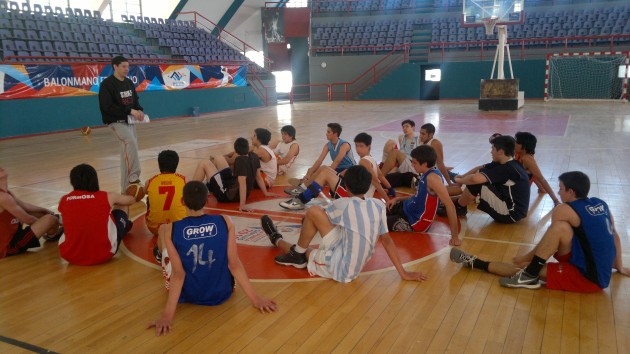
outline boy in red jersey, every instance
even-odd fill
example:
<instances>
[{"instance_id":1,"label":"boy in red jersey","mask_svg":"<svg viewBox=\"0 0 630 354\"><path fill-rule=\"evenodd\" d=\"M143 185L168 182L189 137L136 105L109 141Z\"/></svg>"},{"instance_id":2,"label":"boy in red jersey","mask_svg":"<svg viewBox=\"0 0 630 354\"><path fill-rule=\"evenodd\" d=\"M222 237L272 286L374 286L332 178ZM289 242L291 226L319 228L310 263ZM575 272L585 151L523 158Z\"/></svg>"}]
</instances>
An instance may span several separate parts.
<instances>
[{"instance_id":1,"label":"boy in red jersey","mask_svg":"<svg viewBox=\"0 0 630 354\"><path fill-rule=\"evenodd\" d=\"M8 175L4 169L0 167L0 259L9 256L25 252L29 248L40 247L39 238L45 235L47 231L59 225L59 221L50 210L27 203L21 200L8 190ZM57 234L60 235L64 229L60 229ZM23 224L30 225L24 229Z\"/></svg>"},{"instance_id":2,"label":"boy in red jersey","mask_svg":"<svg viewBox=\"0 0 630 354\"><path fill-rule=\"evenodd\" d=\"M59 249L62 258L72 264L83 265L93 265L108 261L116 254L122 239L131 228L132 223L128 218L127 212L120 209L135 203L135 198L131 196L105 192L99 190L98 177L96 171L92 166L85 164L80 164L71 169L70 180L74 190L60 199L59 210L64 221L65 232L59 241Z\"/></svg>"}]
</instances>

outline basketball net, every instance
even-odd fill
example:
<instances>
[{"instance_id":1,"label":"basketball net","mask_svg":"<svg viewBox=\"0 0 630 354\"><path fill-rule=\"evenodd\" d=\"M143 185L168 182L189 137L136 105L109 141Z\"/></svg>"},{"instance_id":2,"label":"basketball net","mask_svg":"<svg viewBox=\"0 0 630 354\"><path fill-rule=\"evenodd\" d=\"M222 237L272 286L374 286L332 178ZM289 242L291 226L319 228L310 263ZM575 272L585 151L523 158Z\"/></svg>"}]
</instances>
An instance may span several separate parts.
<instances>
[{"instance_id":1,"label":"basketball net","mask_svg":"<svg viewBox=\"0 0 630 354\"><path fill-rule=\"evenodd\" d=\"M495 26L498 21L498 18L483 18L482 21L485 27L487 37L488 36L494 35L493 34Z\"/></svg>"}]
</instances>

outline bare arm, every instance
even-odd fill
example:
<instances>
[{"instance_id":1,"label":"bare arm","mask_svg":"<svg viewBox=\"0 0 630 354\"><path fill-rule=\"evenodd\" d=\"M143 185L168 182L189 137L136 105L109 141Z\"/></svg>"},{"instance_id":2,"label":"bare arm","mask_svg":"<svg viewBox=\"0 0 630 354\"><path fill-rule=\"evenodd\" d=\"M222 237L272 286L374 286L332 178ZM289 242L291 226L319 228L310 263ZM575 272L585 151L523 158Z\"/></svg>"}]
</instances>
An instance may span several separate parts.
<instances>
[{"instance_id":1,"label":"bare arm","mask_svg":"<svg viewBox=\"0 0 630 354\"><path fill-rule=\"evenodd\" d=\"M480 184L488 182L486 176L480 173L476 172L476 173L463 176L457 176L455 177L455 181L460 184L468 185L471 184Z\"/></svg>"},{"instance_id":2,"label":"bare arm","mask_svg":"<svg viewBox=\"0 0 630 354\"><path fill-rule=\"evenodd\" d=\"M253 306L261 312L274 312L278 309L276 303L272 300L260 297L257 295L250 282L247 274L238 256L237 249L234 226L229 217L223 216L228 226L228 267L231 273L234 277L236 281L249 299Z\"/></svg>"},{"instance_id":3,"label":"bare arm","mask_svg":"<svg viewBox=\"0 0 630 354\"><path fill-rule=\"evenodd\" d=\"M343 143L341 147L339 148L339 152L337 156L330 166L333 169L335 169L346 155L351 148L350 144L346 142L347 143Z\"/></svg>"},{"instance_id":4,"label":"bare arm","mask_svg":"<svg viewBox=\"0 0 630 354\"><path fill-rule=\"evenodd\" d=\"M408 199L412 197L412 195L408 195L410 196L403 196L392 198L386 203L387 209L391 209L393 206L399 202L403 202L403 201Z\"/></svg>"},{"instance_id":5,"label":"bare arm","mask_svg":"<svg viewBox=\"0 0 630 354\"><path fill-rule=\"evenodd\" d=\"M239 192L239 211L247 211L246 207L247 189L246 176L238 176ZM262 179L260 175L258 169L256 172L256 180L260 187L260 183L259 178ZM264 186L264 181L263 184L263 190L266 190Z\"/></svg>"},{"instance_id":6,"label":"bare arm","mask_svg":"<svg viewBox=\"0 0 630 354\"><path fill-rule=\"evenodd\" d=\"M296 142L295 144L291 145L288 152L287 152L286 156L278 160L277 164L280 165L284 165L289 163L294 157L298 155L299 151L299 146Z\"/></svg>"},{"instance_id":7,"label":"bare arm","mask_svg":"<svg viewBox=\"0 0 630 354\"><path fill-rule=\"evenodd\" d=\"M269 152L265 149L257 147L253 149L256 154L257 154L261 161L265 162L269 162L272 158L272 157Z\"/></svg>"},{"instance_id":8,"label":"bare arm","mask_svg":"<svg viewBox=\"0 0 630 354\"><path fill-rule=\"evenodd\" d=\"M21 205L20 207L19 199L15 198L12 194L0 192L0 205L3 209L8 211L12 215L17 218L20 222L27 225L31 225L36 222L38 218L34 216L29 214Z\"/></svg>"},{"instance_id":9,"label":"bare arm","mask_svg":"<svg viewBox=\"0 0 630 354\"><path fill-rule=\"evenodd\" d=\"M365 159L361 159L359 163L359 164L367 169L371 173L372 177L371 183L375 188L377 192L381 195L386 202L389 201L389 197L382 187L377 174L380 173L380 169L377 169L377 173L375 173L369 161Z\"/></svg>"},{"instance_id":10,"label":"bare arm","mask_svg":"<svg viewBox=\"0 0 630 354\"><path fill-rule=\"evenodd\" d=\"M118 194L118 193L109 192L108 195L108 199L111 207L116 205L121 206L129 206L135 203L136 201L134 197L127 195Z\"/></svg>"},{"instance_id":11,"label":"bare arm","mask_svg":"<svg viewBox=\"0 0 630 354\"><path fill-rule=\"evenodd\" d=\"M172 327L172 322L174 317L186 274L183 268L179 255L172 242L171 230L172 230L171 224L167 224L166 227L160 227L159 231L160 237L163 241L168 253L169 258L172 271L170 281L170 289L168 293L167 302L163 314L161 318L148 324L146 329L154 327L156 336L164 335L170 332Z\"/></svg>"},{"instance_id":12,"label":"bare arm","mask_svg":"<svg viewBox=\"0 0 630 354\"><path fill-rule=\"evenodd\" d=\"M449 186L453 184L449 177L449 174L447 169L444 163L443 154L443 146L441 142L436 140L434 140L431 145L435 150L437 155L436 165L443 176Z\"/></svg>"},{"instance_id":13,"label":"bare arm","mask_svg":"<svg viewBox=\"0 0 630 354\"><path fill-rule=\"evenodd\" d=\"M476 173L485 165L481 165L476 167L475 167L464 174L460 175L460 177L465 177L472 174Z\"/></svg>"},{"instance_id":14,"label":"bare arm","mask_svg":"<svg viewBox=\"0 0 630 354\"><path fill-rule=\"evenodd\" d=\"M543 176L535 159L531 155L526 155L523 159L523 166L534 176L536 181L537 181L541 184L543 189L547 192L553 201L555 205L558 205L560 202L555 194L553 190Z\"/></svg>"},{"instance_id":15,"label":"bare arm","mask_svg":"<svg viewBox=\"0 0 630 354\"><path fill-rule=\"evenodd\" d=\"M54 214L51 210L28 203L17 198L11 192L7 192L23 210L32 215L41 216L45 215L46 214Z\"/></svg>"},{"instance_id":16,"label":"bare arm","mask_svg":"<svg viewBox=\"0 0 630 354\"><path fill-rule=\"evenodd\" d=\"M429 188L437 195L440 200L445 206L450 227L451 231L451 239L449 243L450 245L457 246L461 244L461 241L458 236L459 236L458 220L454 203L450 197L448 191L443 183L441 178L435 174L432 174L427 177L427 183Z\"/></svg>"},{"instance_id":17,"label":"bare arm","mask_svg":"<svg viewBox=\"0 0 630 354\"><path fill-rule=\"evenodd\" d=\"M420 272L409 272L405 270L401 263L397 249L388 232L384 234L380 235L380 239L385 249L388 256L394 265L400 276L404 280L410 280L423 281L427 279L427 276Z\"/></svg>"},{"instance_id":18,"label":"bare arm","mask_svg":"<svg viewBox=\"0 0 630 354\"><path fill-rule=\"evenodd\" d=\"M304 179L310 179L311 177L315 172L320 167L328 152L327 145L324 145L322 150L318 158L312 166L308 170L305 176L304 175Z\"/></svg>"}]
</instances>

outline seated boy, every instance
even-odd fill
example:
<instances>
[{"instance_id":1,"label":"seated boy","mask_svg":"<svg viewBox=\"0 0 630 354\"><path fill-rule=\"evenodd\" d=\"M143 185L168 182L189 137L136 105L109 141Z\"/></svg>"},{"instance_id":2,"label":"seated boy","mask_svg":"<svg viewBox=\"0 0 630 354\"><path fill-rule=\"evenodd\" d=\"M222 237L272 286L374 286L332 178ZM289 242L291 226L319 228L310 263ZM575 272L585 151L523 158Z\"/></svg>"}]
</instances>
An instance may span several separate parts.
<instances>
[{"instance_id":1,"label":"seated boy","mask_svg":"<svg viewBox=\"0 0 630 354\"><path fill-rule=\"evenodd\" d=\"M352 151L350 143L340 138L340 136L342 129L341 125L337 123L329 123L327 126L326 137L328 141L323 147L321 152L318 158L308 170L304 177L300 180L296 179L290 179L288 182L295 186L302 184L302 187L310 183L314 175L318 170L326 156L329 155L332 161L330 168L341 174L348 168L356 164Z\"/></svg>"},{"instance_id":2,"label":"seated boy","mask_svg":"<svg viewBox=\"0 0 630 354\"><path fill-rule=\"evenodd\" d=\"M396 247L387 230L384 202L373 198L364 198L364 194L368 191L373 177L366 168L360 165L350 167L344 176L351 197L337 199L324 208L317 206L309 207L304 219L297 244L293 245L283 240L282 235L278 232L270 217L266 215L261 218L262 227L272 243L286 253L275 257L276 263L301 268L307 268L310 274L332 279L344 283L349 282L356 278L373 254L376 242L380 239L389 257L402 279L422 281L428 278L421 272L407 272L401 264ZM318 249L312 249L308 247L317 232L322 236L322 243Z\"/></svg>"},{"instance_id":3,"label":"seated boy","mask_svg":"<svg viewBox=\"0 0 630 354\"><path fill-rule=\"evenodd\" d=\"M25 252L29 248L40 247L39 237L55 239L63 233L63 228L60 227L59 220L51 210L36 206L25 202L16 197L13 193L8 190L8 175L4 169L0 166L0 259L9 256ZM47 235L47 232L52 229L57 232L51 235ZM25 228L22 225L30 225Z\"/></svg>"},{"instance_id":4,"label":"seated boy","mask_svg":"<svg viewBox=\"0 0 630 354\"><path fill-rule=\"evenodd\" d=\"M213 306L224 302L233 295L235 279L254 307L262 312L276 312L277 306L273 300L259 297L251 285L247 274L238 256L234 226L229 217L225 216L204 214L203 209L208 196L208 191L205 185L198 181L191 181L184 186L183 197L188 216L181 220L160 227L159 236L164 247L162 262L167 285L168 297L162 317L148 324L147 328L155 327L157 337L170 331L178 303L188 303Z\"/></svg>"},{"instance_id":5,"label":"seated boy","mask_svg":"<svg viewBox=\"0 0 630 354\"><path fill-rule=\"evenodd\" d=\"M311 183L304 189L300 186L284 191L295 197L289 201L281 202L280 206L287 209L296 210L304 209L306 204L313 198L317 197L323 188L327 185L331 188L331 196L334 198L345 197L349 196L347 189L346 183L343 177L327 166L321 166L315 174ZM365 167L372 174L372 179L370 187L363 197L368 198L372 198L377 190L380 196L386 201L389 201L389 196L395 196L395 191L380 171L375 159L370 154L372 137L366 133L360 133L354 139L356 151L360 158L359 164ZM381 183L390 191L387 194Z\"/></svg>"},{"instance_id":6,"label":"seated boy","mask_svg":"<svg viewBox=\"0 0 630 354\"><path fill-rule=\"evenodd\" d=\"M388 140L383 149L382 165L381 168L382 173L386 175L391 172L394 168L398 167L396 172L405 173L415 173L415 171L411 165L411 158L410 154L413 149L421 144L419 137L415 133L415 121L407 119L401 123L403 134L398 137L398 144L393 140Z\"/></svg>"},{"instance_id":7,"label":"seated boy","mask_svg":"<svg viewBox=\"0 0 630 354\"><path fill-rule=\"evenodd\" d=\"M234 150L237 155L234 161L234 166L232 170L223 156L218 156L214 158L214 163L209 160L203 160L198 163L192 180L204 182L205 179L209 180L206 184L208 189L216 198L220 202L239 202L239 211L251 211L246 206L246 200L254 186L254 180L265 196L275 196L276 194L268 192L260 172L260 161L257 154L249 151L249 144L246 138L237 138L234 143Z\"/></svg>"},{"instance_id":8,"label":"seated boy","mask_svg":"<svg viewBox=\"0 0 630 354\"><path fill-rule=\"evenodd\" d=\"M146 225L153 235L157 236L160 225L173 222L181 219L187 215L182 200L183 188L186 182L186 178L176 172L179 161L179 156L175 151L169 150L159 152L158 159L160 174L156 175L147 181L146 186L147 202Z\"/></svg>"},{"instance_id":9,"label":"seated boy","mask_svg":"<svg viewBox=\"0 0 630 354\"><path fill-rule=\"evenodd\" d=\"M278 165L276 156L273 150L268 145L271 138L271 134L269 130L261 128L257 128L254 132L252 139L253 152L257 154L260 160L260 167L261 175L267 188L270 188L273 184L278 173Z\"/></svg>"},{"instance_id":10,"label":"seated boy","mask_svg":"<svg viewBox=\"0 0 630 354\"><path fill-rule=\"evenodd\" d=\"M464 175L454 177L456 182L467 186L463 193L455 203L458 216L465 216L467 212L467 205L474 202L476 196L480 195L480 202L477 209L486 212L497 222L510 224L519 221L527 216L529 206L530 190L529 179L521 164L513 159L515 148L515 139L509 136L500 136L493 139L491 152L492 162L472 169ZM437 214L442 215L444 210L440 210Z\"/></svg>"},{"instance_id":11,"label":"seated boy","mask_svg":"<svg viewBox=\"0 0 630 354\"><path fill-rule=\"evenodd\" d=\"M559 176L559 195L563 203L552 209L551 224L539 242L531 251L513 257L513 264L483 260L455 248L451 249L450 257L452 261L476 269L503 276L498 282L504 287L538 289L541 285L540 279L544 280L548 289L585 293L598 292L609 286L613 268L623 275L630 276L630 269L623 266L623 255L620 238L616 230L614 220L606 202L600 199L588 196L590 188L590 181L587 175L579 171L565 172ZM547 262L553 256L557 262Z\"/></svg>"},{"instance_id":12,"label":"seated boy","mask_svg":"<svg viewBox=\"0 0 630 354\"><path fill-rule=\"evenodd\" d=\"M429 145L422 145L411 151L412 164L416 172L421 175L415 195L393 198L387 204L387 223L390 230L395 231L409 231L424 232L428 230L433 223L440 201L445 205L451 231L450 245L460 245L461 241L458 236L459 232L455 207L444 184L443 177L436 166L437 154L434 148Z\"/></svg>"},{"instance_id":13,"label":"seated boy","mask_svg":"<svg viewBox=\"0 0 630 354\"><path fill-rule=\"evenodd\" d=\"M278 167L278 175L284 175L293 164L299 153L299 145L296 139L296 129L291 125L286 125L281 128L281 141L276 144L274 148L274 152L276 155Z\"/></svg>"},{"instance_id":14,"label":"seated boy","mask_svg":"<svg viewBox=\"0 0 630 354\"><path fill-rule=\"evenodd\" d=\"M62 258L72 264L81 265L92 265L107 262L116 254L123 238L132 227L132 222L128 218L127 212L121 209L137 202L133 196L105 192L99 190L99 184L96 170L91 165L81 164L74 167L70 173L70 181L74 190L60 199L59 208L66 231L59 241L59 250Z\"/></svg>"}]
</instances>

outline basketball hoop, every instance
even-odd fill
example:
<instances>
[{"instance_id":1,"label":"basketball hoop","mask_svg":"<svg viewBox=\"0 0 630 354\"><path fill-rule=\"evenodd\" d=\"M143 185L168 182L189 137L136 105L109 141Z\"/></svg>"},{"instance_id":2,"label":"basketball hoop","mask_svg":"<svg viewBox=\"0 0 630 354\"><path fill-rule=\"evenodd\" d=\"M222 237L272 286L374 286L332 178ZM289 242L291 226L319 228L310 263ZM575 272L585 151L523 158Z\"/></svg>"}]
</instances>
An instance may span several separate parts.
<instances>
[{"instance_id":1,"label":"basketball hoop","mask_svg":"<svg viewBox=\"0 0 630 354\"><path fill-rule=\"evenodd\" d=\"M493 35L494 29L495 26L498 21L498 18L483 18L482 21L485 27L486 32L486 36L490 36Z\"/></svg>"}]
</instances>

